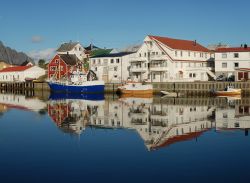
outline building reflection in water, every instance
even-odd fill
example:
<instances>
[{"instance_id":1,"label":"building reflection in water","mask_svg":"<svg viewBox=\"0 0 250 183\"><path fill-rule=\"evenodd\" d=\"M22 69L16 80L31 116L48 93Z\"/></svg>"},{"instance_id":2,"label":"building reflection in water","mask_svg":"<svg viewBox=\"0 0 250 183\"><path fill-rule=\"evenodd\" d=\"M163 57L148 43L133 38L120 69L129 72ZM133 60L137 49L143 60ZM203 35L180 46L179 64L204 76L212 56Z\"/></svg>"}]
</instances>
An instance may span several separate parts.
<instances>
[{"instance_id":1,"label":"building reflection in water","mask_svg":"<svg viewBox=\"0 0 250 183\"><path fill-rule=\"evenodd\" d=\"M17 95L5 93L6 94L0 93L0 112L2 112L2 113L7 111L10 109L15 109L28 111L39 112L40 114L44 114L45 113L47 109L46 108L47 106L45 102L36 97L29 97L22 95Z\"/></svg>"},{"instance_id":2,"label":"building reflection in water","mask_svg":"<svg viewBox=\"0 0 250 183\"><path fill-rule=\"evenodd\" d=\"M10 109L17 109L36 112L45 114L44 110L47 110L50 117L59 128L66 133L81 135L87 127L115 129L119 128L135 130L139 134L148 150L153 150L168 146L175 143L196 138L206 131L213 129L217 132L228 132L238 130L244 130L246 136L250 127L250 98L237 99L217 98L157 98L123 97L115 100L112 96L106 96L106 98L102 95L80 95L74 96L70 95L52 95L51 99L46 102L34 97L26 97L22 95L4 94L0 94L0 113L3 114Z\"/></svg>"},{"instance_id":3,"label":"building reflection in water","mask_svg":"<svg viewBox=\"0 0 250 183\"><path fill-rule=\"evenodd\" d=\"M226 98L212 99L215 100L212 104L209 98L193 99L187 99L183 98L173 99L173 98L161 100L160 98L139 98L127 97L116 100L107 98L101 101L78 99L50 100L48 104L48 112L53 120L63 131L73 133L80 134L87 126L112 129L123 128L136 130L137 132L144 141L146 147L150 150L158 149L179 142L192 139L199 137L202 133L214 128L217 130L232 129L239 128L248 130L250 123L249 106L228 103ZM223 108L218 104L222 104Z\"/></svg>"}]
</instances>

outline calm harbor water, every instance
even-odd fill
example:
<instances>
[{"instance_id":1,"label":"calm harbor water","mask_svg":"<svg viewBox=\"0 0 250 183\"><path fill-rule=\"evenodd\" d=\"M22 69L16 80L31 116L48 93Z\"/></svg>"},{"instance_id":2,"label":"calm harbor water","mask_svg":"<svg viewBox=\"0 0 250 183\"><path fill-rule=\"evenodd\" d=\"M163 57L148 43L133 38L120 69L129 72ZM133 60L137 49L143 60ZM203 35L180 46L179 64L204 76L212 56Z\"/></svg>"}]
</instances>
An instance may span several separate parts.
<instances>
[{"instance_id":1,"label":"calm harbor water","mask_svg":"<svg viewBox=\"0 0 250 183\"><path fill-rule=\"evenodd\" d=\"M250 138L248 132L250 125L250 98L164 98L156 97L152 98L128 97L119 98L111 96L89 95L72 96L52 95L49 100L42 100L37 97L27 97L20 95L0 94L0 182L122 182L231 182L249 182L250 160Z\"/></svg>"}]
</instances>

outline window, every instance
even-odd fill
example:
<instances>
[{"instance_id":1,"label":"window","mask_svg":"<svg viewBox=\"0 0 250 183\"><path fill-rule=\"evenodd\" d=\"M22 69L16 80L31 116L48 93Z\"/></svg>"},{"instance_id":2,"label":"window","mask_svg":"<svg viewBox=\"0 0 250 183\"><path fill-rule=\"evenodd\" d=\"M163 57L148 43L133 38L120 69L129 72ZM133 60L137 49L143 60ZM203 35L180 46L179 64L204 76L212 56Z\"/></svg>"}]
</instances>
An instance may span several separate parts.
<instances>
[{"instance_id":1,"label":"window","mask_svg":"<svg viewBox=\"0 0 250 183\"><path fill-rule=\"evenodd\" d=\"M222 63L222 68L227 68L227 63Z\"/></svg>"},{"instance_id":2,"label":"window","mask_svg":"<svg viewBox=\"0 0 250 183\"><path fill-rule=\"evenodd\" d=\"M193 78L197 77L196 76L195 72L194 74L193 72Z\"/></svg>"},{"instance_id":3,"label":"window","mask_svg":"<svg viewBox=\"0 0 250 183\"><path fill-rule=\"evenodd\" d=\"M189 58L191 54L189 51L188 54Z\"/></svg>"},{"instance_id":4,"label":"window","mask_svg":"<svg viewBox=\"0 0 250 183\"><path fill-rule=\"evenodd\" d=\"M81 51L81 47L79 47L79 51Z\"/></svg>"},{"instance_id":5,"label":"window","mask_svg":"<svg viewBox=\"0 0 250 183\"><path fill-rule=\"evenodd\" d=\"M94 65L95 63L95 59L94 58L92 62L93 62Z\"/></svg>"},{"instance_id":6,"label":"window","mask_svg":"<svg viewBox=\"0 0 250 183\"><path fill-rule=\"evenodd\" d=\"M183 56L183 52L181 50L180 54L181 58Z\"/></svg>"},{"instance_id":7,"label":"window","mask_svg":"<svg viewBox=\"0 0 250 183\"><path fill-rule=\"evenodd\" d=\"M234 58L239 58L239 53L234 53Z\"/></svg>"},{"instance_id":8,"label":"window","mask_svg":"<svg viewBox=\"0 0 250 183\"><path fill-rule=\"evenodd\" d=\"M114 63L114 59L111 59L110 62L111 64Z\"/></svg>"},{"instance_id":9,"label":"window","mask_svg":"<svg viewBox=\"0 0 250 183\"><path fill-rule=\"evenodd\" d=\"M101 60L99 58L98 60L98 64L101 64Z\"/></svg>"},{"instance_id":10,"label":"window","mask_svg":"<svg viewBox=\"0 0 250 183\"><path fill-rule=\"evenodd\" d=\"M59 63L59 59L56 59L55 62L57 65Z\"/></svg>"},{"instance_id":11,"label":"window","mask_svg":"<svg viewBox=\"0 0 250 183\"><path fill-rule=\"evenodd\" d=\"M194 57L196 57L196 53L194 51Z\"/></svg>"},{"instance_id":12,"label":"window","mask_svg":"<svg viewBox=\"0 0 250 183\"><path fill-rule=\"evenodd\" d=\"M165 55L164 51L163 53L162 51L162 55Z\"/></svg>"},{"instance_id":13,"label":"window","mask_svg":"<svg viewBox=\"0 0 250 183\"><path fill-rule=\"evenodd\" d=\"M116 63L119 63L119 59L116 59Z\"/></svg>"},{"instance_id":14,"label":"window","mask_svg":"<svg viewBox=\"0 0 250 183\"><path fill-rule=\"evenodd\" d=\"M114 71L117 71L117 67L114 67Z\"/></svg>"},{"instance_id":15,"label":"window","mask_svg":"<svg viewBox=\"0 0 250 183\"><path fill-rule=\"evenodd\" d=\"M50 71L55 71L57 67L55 66L50 66Z\"/></svg>"},{"instance_id":16,"label":"window","mask_svg":"<svg viewBox=\"0 0 250 183\"><path fill-rule=\"evenodd\" d=\"M96 72L98 70L96 66L95 69Z\"/></svg>"},{"instance_id":17,"label":"window","mask_svg":"<svg viewBox=\"0 0 250 183\"><path fill-rule=\"evenodd\" d=\"M175 56L177 57L178 56L178 52L176 50L175 52Z\"/></svg>"},{"instance_id":18,"label":"window","mask_svg":"<svg viewBox=\"0 0 250 183\"><path fill-rule=\"evenodd\" d=\"M189 76L189 78L192 78L192 73L190 73Z\"/></svg>"},{"instance_id":19,"label":"window","mask_svg":"<svg viewBox=\"0 0 250 183\"><path fill-rule=\"evenodd\" d=\"M234 63L234 67L237 68L239 67L239 63Z\"/></svg>"},{"instance_id":20,"label":"window","mask_svg":"<svg viewBox=\"0 0 250 183\"><path fill-rule=\"evenodd\" d=\"M156 79L156 74L153 74L153 79Z\"/></svg>"},{"instance_id":21,"label":"window","mask_svg":"<svg viewBox=\"0 0 250 183\"><path fill-rule=\"evenodd\" d=\"M141 57L141 53L139 53L139 57Z\"/></svg>"},{"instance_id":22,"label":"window","mask_svg":"<svg viewBox=\"0 0 250 183\"><path fill-rule=\"evenodd\" d=\"M147 57L147 53L145 51L144 56L145 57Z\"/></svg>"},{"instance_id":23,"label":"window","mask_svg":"<svg viewBox=\"0 0 250 183\"><path fill-rule=\"evenodd\" d=\"M222 58L227 58L227 53L222 53Z\"/></svg>"}]
</instances>

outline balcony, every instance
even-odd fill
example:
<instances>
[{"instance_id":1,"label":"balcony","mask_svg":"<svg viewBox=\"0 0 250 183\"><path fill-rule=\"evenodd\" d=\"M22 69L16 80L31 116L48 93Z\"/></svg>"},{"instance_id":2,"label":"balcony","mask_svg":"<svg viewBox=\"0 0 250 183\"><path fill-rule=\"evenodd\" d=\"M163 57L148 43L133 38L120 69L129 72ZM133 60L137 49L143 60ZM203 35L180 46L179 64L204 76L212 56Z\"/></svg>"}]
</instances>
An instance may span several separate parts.
<instances>
[{"instance_id":1,"label":"balcony","mask_svg":"<svg viewBox=\"0 0 250 183\"><path fill-rule=\"evenodd\" d=\"M147 61L147 57L131 57L130 59L130 63L133 62L146 62Z\"/></svg>"},{"instance_id":2,"label":"balcony","mask_svg":"<svg viewBox=\"0 0 250 183\"><path fill-rule=\"evenodd\" d=\"M150 70L152 72L158 72L156 71L161 72L168 71L168 68L166 67L151 67Z\"/></svg>"},{"instance_id":3,"label":"balcony","mask_svg":"<svg viewBox=\"0 0 250 183\"><path fill-rule=\"evenodd\" d=\"M167 56L165 55L150 55L150 60L153 61L166 61L167 60Z\"/></svg>"},{"instance_id":4,"label":"balcony","mask_svg":"<svg viewBox=\"0 0 250 183\"><path fill-rule=\"evenodd\" d=\"M141 67L139 66L135 67L137 66L132 66L130 69L131 72L147 72L148 68L146 67Z\"/></svg>"},{"instance_id":5,"label":"balcony","mask_svg":"<svg viewBox=\"0 0 250 183\"><path fill-rule=\"evenodd\" d=\"M165 63L161 64L151 64L150 69L150 71L168 71L168 69L167 64L163 64Z\"/></svg>"}]
</instances>

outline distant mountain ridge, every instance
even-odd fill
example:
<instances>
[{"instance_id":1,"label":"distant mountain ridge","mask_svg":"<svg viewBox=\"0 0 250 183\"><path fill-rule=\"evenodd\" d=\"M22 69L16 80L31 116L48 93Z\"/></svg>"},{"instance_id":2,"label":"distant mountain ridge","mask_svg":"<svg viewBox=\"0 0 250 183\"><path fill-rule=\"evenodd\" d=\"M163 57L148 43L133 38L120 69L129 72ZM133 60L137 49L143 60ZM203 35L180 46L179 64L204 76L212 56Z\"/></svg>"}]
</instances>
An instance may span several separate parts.
<instances>
[{"instance_id":1,"label":"distant mountain ridge","mask_svg":"<svg viewBox=\"0 0 250 183\"><path fill-rule=\"evenodd\" d=\"M34 65L34 63L33 59L28 56L24 53L22 52L18 52L15 50L9 47L6 47L0 40L0 61L4 61L6 63L13 65L21 65L25 62L32 62Z\"/></svg>"}]
</instances>

